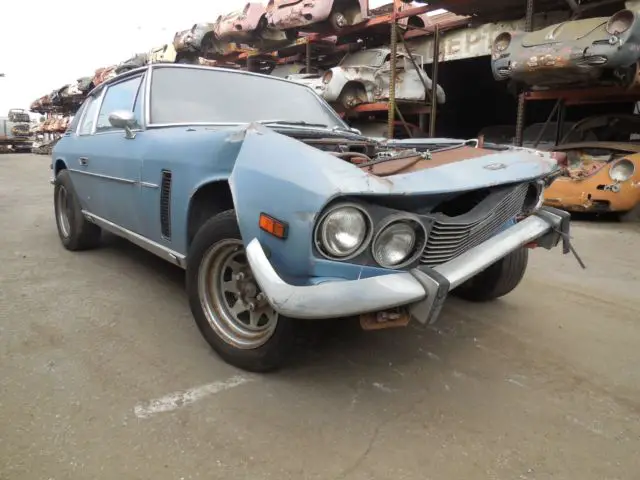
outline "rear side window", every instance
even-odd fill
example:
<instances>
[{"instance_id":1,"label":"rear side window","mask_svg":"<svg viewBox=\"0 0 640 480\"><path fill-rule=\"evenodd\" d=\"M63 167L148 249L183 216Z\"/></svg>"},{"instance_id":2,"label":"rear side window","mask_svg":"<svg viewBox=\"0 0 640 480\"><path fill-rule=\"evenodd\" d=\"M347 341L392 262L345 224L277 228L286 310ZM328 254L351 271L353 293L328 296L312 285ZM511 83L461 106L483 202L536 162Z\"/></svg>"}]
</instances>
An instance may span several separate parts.
<instances>
[{"instance_id":1,"label":"rear side window","mask_svg":"<svg viewBox=\"0 0 640 480\"><path fill-rule=\"evenodd\" d=\"M141 82L142 76L140 75L115 84L108 87L98 116L96 132L108 131L114 129L109 122L109 115L116 111L128 111L133 112L135 102Z\"/></svg>"}]
</instances>

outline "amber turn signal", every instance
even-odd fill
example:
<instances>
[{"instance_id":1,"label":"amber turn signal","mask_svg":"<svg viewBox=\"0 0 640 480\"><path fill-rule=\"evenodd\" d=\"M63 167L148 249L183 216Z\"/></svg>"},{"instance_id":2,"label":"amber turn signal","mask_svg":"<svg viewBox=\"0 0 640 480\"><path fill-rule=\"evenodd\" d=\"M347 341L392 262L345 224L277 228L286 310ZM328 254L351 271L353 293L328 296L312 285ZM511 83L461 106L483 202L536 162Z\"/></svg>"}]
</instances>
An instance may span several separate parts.
<instances>
[{"instance_id":1,"label":"amber turn signal","mask_svg":"<svg viewBox=\"0 0 640 480\"><path fill-rule=\"evenodd\" d=\"M261 229L280 239L284 239L287 237L288 229L288 225L264 213L261 213L259 219L259 225Z\"/></svg>"}]
</instances>

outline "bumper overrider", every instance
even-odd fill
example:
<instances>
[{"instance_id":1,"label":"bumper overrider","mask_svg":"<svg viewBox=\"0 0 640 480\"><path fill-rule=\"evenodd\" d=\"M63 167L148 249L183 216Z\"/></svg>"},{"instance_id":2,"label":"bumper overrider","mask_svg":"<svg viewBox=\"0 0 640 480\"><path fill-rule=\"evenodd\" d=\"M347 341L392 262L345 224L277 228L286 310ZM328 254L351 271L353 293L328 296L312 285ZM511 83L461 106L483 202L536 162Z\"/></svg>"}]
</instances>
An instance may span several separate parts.
<instances>
[{"instance_id":1,"label":"bumper overrider","mask_svg":"<svg viewBox=\"0 0 640 480\"><path fill-rule=\"evenodd\" d=\"M570 213L544 206L537 212L450 261L432 268L422 266L409 270L358 280L336 281L310 286L294 286L284 282L271 265L258 239L254 238L247 246L246 253L255 278L274 309L284 316L302 319L319 319L343 317L384 310L406 305L415 319L424 324L435 322L449 292L515 250L529 244L534 243L549 250L563 241L563 253L570 253L569 239Z\"/></svg>"}]
</instances>

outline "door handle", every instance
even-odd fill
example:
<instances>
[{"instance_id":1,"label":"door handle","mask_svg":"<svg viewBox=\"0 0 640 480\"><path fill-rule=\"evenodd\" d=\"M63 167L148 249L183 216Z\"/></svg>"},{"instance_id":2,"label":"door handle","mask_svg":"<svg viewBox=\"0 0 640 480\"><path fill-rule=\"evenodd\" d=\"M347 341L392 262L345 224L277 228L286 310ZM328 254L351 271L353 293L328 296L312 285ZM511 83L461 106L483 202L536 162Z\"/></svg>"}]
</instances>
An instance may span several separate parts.
<instances>
[{"instance_id":1,"label":"door handle","mask_svg":"<svg viewBox=\"0 0 640 480\"><path fill-rule=\"evenodd\" d=\"M88 165L89 159L86 157L80 157L78 160L80 165L82 166L86 166Z\"/></svg>"}]
</instances>

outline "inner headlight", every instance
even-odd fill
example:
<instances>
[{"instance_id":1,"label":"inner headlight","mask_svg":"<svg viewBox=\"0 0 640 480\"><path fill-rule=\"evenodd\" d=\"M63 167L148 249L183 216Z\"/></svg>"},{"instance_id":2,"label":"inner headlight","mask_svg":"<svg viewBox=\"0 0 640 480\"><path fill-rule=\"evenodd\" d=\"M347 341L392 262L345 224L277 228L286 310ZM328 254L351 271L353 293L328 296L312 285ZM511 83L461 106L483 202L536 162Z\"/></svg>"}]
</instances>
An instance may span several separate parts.
<instances>
[{"instance_id":1,"label":"inner headlight","mask_svg":"<svg viewBox=\"0 0 640 480\"><path fill-rule=\"evenodd\" d=\"M331 257L338 258L344 258L354 254L361 248L369 230L368 221L363 211L356 207L352 206L342 206L328 212L321 221L317 238L318 246L322 252Z\"/></svg>"},{"instance_id":2,"label":"inner headlight","mask_svg":"<svg viewBox=\"0 0 640 480\"><path fill-rule=\"evenodd\" d=\"M616 162L610 167L609 174L612 180L619 182L623 182L628 180L634 175L635 169L634 163L627 159L621 159Z\"/></svg>"},{"instance_id":3,"label":"inner headlight","mask_svg":"<svg viewBox=\"0 0 640 480\"><path fill-rule=\"evenodd\" d=\"M635 19L635 15L632 11L628 10L622 10L613 15L608 21L606 27L606 31L611 35L618 35L623 33L627 31L632 25Z\"/></svg>"},{"instance_id":4,"label":"inner headlight","mask_svg":"<svg viewBox=\"0 0 640 480\"><path fill-rule=\"evenodd\" d=\"M372 249L372 253L375 260L380 266L387 268L399 268L415 260L423 250L426 239L426 235L421 224L415 221L409 220L397 220L384 227L376 236L373 242Z\"/></svg>"},{"instance_id":5,"label":"inner headlight","mask_svg":"<svg viewBox=\"0 0 640 480\"><path fill-rule=\"evenodd\" d=\"M493 47L496 52L501 52L505 50L510 46L511 40L511 33L505 32L497 36L494 41Z\"/></svg>"}]
</instances>

